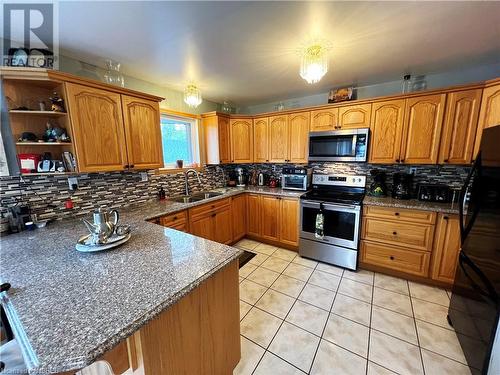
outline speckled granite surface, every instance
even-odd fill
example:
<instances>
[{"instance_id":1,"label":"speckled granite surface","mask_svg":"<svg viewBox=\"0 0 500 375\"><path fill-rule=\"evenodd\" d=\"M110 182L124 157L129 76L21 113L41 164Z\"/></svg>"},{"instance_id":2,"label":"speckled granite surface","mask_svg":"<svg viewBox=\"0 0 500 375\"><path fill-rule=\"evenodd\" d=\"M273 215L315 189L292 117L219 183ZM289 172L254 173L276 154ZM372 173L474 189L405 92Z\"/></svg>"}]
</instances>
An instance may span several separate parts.
<instances>
[{"instance_id":1,"label":"speckled granite surface","mask_svg":"<svg viewBox=\"0 0 500 375\"><path fill-rule=\"evenodd\" d=\"M459 208L458 203L448 203L430 202L420 201L416 199L404 200L399 199L395 199L391 197L373 197L366 195L362 203L365 205L381 206L401 208L414 209L438 212L442 213L455 214L459 214Z\"/></svg>"},{"instance_id":2,"label":"speckled granite surface","mask_svg":"<svg viewBox=\"0 0 500 375\"><path fill-rule=\"evenodd\" d=\"M132 236L127 243L113 250L92 254L80 253L75 250L75 244L80 235L86 234L86 228L80 220L69 220L53 223L42 229L10 235L1 239L0 273L2 282L12 283L12 289L0 297L19 342L28 367L33 374L45 374L81 368L87 365L188 293L207 278L241 254L238 249L150 223L145 220L175 212L212 201L248 192L295 197L304 193L264 187L226 188L223 195L198 202L186 204L169 201L155 201L121 210L121 224L131 224Z\"/></svg>"}]
</instances>

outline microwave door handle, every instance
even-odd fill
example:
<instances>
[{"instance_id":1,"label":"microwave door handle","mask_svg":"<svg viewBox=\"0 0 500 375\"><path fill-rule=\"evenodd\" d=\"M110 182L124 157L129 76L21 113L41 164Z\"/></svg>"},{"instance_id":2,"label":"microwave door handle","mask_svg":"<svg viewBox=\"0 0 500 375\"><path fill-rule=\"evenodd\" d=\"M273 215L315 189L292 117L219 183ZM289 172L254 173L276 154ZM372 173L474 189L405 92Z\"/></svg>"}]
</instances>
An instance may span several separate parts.
<instances>
[{"instance_id":1,"label":"microwave door handle","mask_svg":"<svg viewBox=\"0 0 500 375\"><path fill-rule=\"evenodd\" d=\"M356 155L357 136L357 134L355 134L354 136L353 134L352 141L352 148L351 153L352 157L355 157Z\"/></svg>"}]
</instances>

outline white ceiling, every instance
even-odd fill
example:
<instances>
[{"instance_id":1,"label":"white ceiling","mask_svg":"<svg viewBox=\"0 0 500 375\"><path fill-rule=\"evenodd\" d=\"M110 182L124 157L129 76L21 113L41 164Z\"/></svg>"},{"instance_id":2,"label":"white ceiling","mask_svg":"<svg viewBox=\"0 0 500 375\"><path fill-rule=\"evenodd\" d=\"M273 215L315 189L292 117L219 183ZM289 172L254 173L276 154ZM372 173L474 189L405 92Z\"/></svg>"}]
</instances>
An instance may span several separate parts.
<instances>
[{"instance_id":1,"label":"white ceiling","mask_svg":"<svg viewBox=\"0 0 500 375\"><path fill-rule=\"evenodd\" d=\"M180 90L192 79L201 87L204 97L216 101L230 100L237 105L248 105L327 91L330 87L358 82L366 84L398 79L405 73L423 74L500 61L500 2L230 2L59 2L60 36L60 48L65 54L83 61L102 66L105 58L111 58L121 62L125 74ZM318 36L328 39L332 44L330 70L319 84L309 85L298 76L299 64L297 49L305 40Z\"/></svg>"}]
</instances>

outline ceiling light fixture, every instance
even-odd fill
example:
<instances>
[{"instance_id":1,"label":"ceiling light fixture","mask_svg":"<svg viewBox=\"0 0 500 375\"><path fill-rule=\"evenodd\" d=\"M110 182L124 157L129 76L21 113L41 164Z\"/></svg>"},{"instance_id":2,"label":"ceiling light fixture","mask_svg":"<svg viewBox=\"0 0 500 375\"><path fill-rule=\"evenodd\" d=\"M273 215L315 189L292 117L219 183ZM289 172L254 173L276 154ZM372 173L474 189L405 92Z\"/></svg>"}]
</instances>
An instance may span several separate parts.
<instances>
[{"instance_id":1,"label":"ceiling light fixture","mask_svg":"<svg viewBox=\"0 0 500 375\"><path fill-rule=\"evenodd\" d=\"M193 84L188 84L185 89L184 92L184 102L190 107L196 108L197 107L202 103L202 99L201 92L197 86Z\"/></svg>"},{"instance_id":2,"label":"ceiling light fixture","mask_svg":"<svg viewBox=\"0 0 500 375\"><path fill-rule=\"evenodd\" d=\"M328 46L316 41L315 43L303 48L301 52L301 57L300 76L310 84L313 84L319 82L323 76L328 72Z\"/></svg>"}]
</instances>

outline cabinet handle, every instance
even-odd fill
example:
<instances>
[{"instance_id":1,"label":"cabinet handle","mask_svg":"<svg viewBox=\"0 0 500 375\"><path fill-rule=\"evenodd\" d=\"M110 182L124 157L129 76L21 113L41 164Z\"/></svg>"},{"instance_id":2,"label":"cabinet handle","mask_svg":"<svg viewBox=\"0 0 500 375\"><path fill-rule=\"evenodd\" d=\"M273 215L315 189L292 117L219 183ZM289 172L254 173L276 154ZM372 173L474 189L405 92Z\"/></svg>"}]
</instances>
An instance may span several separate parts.
<instances>
[{"instance_id":1,"label":"cabinet handle","mask_svg":"<svg viewBox=\"0 0 500 375\"><path fill-rule=\"evenodd\" d=\"M390 260L394 260L395 259L394 256L390 256L390 258L389 256Z\"/></svg>"},{"instance_id":2,"label":"cabinet handle","mask_svg":"<svg viewBox=\"0 0 500 375\"><path fill-rule=\"evenodd\" d=\"M449 220L449 217L448 216L444 216L443 219L445 220Z\"/></svg>"},{"instance_id":3,"label":"cabinet handle","mask_svg":"<svg viewBox=\"0 0 500 375\"><path fill-rule=\"evenodd\" d=\"M401 163L404 163L405 159L401 159Z\"/></svg>"},{"instance_id":4,"label":"cabinet handle","mask_svg":"<svg viewBox=\"0 0 500 375\"><path fill-rule=\"evenodd\" d=\"M444 163L448 163L449 161L449 159L444 159Z\"/></svg>"},{"instance_id":5,"label":"cabinet handle","mask_svg":"<svg viewBox=\"0 0 500 375\"><path fill-rule=\"evenodd\" d=\"M396 159L396 162L399 163L400 163L400 159Z\"/></svg>"},{"instance_id":6,"label":"cabinet handle","mask_svg":"<svg viewBox=\"0 0 500 375\"><path fill-rule=\"evenodd\" d=\"M174 221L178 219L177 216L174 216L173 219Z\"/></svg>"},{"instance_id":7,"label":"cabinet handle","mask_svg":"<svg viewBox=\"0 0 500 375\"><path fill-rule=\"evenodd\" d=\"M397 235L397 232L395 231L393 231L393 235Z\"/></svg>"},{"instance_id":8,"label":"cabinet handle","mask_svg":"<svg viewBox=\"0 0 500 375\"><path fill-rule=\"evenodd\" d=\"M395 212L395 216L399 216L400 215L399 212Z\"/></svg>"},{"instance_id":9,"label":"cabinet handle","mask_svg":"<svg viewBox=\"0 0 500 375\"><path fill-rule=\"evenodd\" d=\"M133 168L134 168L134 164L132 164L128 167Z\"/></svg>"},{"instance_id":10,"label":"cabinet handle","mask_svg":"<svg viewBox=\"0 0 500 375\"><path fill-rule=\"evenodd\" d=\"M216 215L216 213L214 213L210 216L215 217Z\"/></svg>"},{"instance_id":11,"label":"cabinet handle","mask_svg":"<svg viewBox=\"0 0 500 375\"><path fill-rule=\"evenodd\" d=\"M267 160L266 158L266 162L269 162L268 158Z\"/></svg>"},{"instance_id":12,"label":"cabinet handle","mask_svg":"<svg viewBox=\"0 0 500 375\"><path fill-rule=\"evenodd\" d=\"M124 166L125 169L129 168L129 165L127 164L125 165Z\"/></svg>"}]
</instances>

